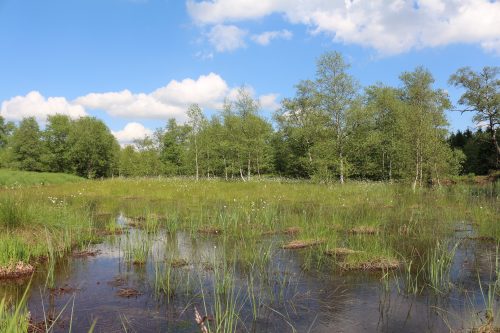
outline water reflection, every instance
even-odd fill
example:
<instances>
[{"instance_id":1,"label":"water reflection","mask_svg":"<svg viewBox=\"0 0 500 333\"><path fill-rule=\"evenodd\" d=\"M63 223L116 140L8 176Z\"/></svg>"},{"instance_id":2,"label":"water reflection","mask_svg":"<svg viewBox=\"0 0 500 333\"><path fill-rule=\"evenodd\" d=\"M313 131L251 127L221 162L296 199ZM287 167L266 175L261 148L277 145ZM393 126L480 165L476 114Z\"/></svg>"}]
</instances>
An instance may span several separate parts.
<instances>
[{"instance_id":1,"label":"water reflection","mask_svg":"<svg viewBox=\"0 0 500 333\"><path fill-rule=\"evenodd\" d=\"M496 253L495 245L464 238L471 234L472 229L462 229L455 235L460 242L451 271L454 287L450 294L441 296L428 292L415 296L405 295L395 272L386 287L381 281L381 273L352 272L348 273L325 267L321 270L304 270L304 251L282 251L276 244L280 237L270 236L257 243L261 250L274 249L268 261L262 260L250 266L246 263L237 263L221 274L232 274L228 277L234 282L232 294L228 293L225 297L234 297L240 320L238 332L441 332L468 328L473 321L478 322L479 314L484 308L484 298L479 289L479 278L485 286L493 281ZM141 332L197 332L198 328L194 320L193 309L195 305L204 313L214 316L216 272L226 259L240 250L240 243L217 236L207 236L183 232L169 233L159 230L152 232L131 228L126 233L108 237L106 241L93 247L100 254L95 257L61 259L54 268L54 285L59 292L50 291L47 284L47 267L38 271L32 282L28 305L35 322L56 316L66 307L55 327L55 332L67 332L72 311L72 332L86 332L96 322L95 332L121 332L127 330ZM0 283L1 295L20 296L27 284ZM147 257L144 264L133 264L131 251L147 243ZM138 291L138 295L130 297L119 297L119 291L125 288ZM126 227L128 219L120 213L117 219L118 225Z\"/></svg>"}]
</instances>

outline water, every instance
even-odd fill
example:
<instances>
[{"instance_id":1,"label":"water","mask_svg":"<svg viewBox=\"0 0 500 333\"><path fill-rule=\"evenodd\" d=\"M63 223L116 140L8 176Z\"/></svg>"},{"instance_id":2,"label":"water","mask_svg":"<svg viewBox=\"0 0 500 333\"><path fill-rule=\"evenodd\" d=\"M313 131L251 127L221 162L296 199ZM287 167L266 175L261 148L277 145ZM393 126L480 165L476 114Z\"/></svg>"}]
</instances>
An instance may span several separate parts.
<instances>
[{"instance_id":1,"label":"water","mask_svg":"<svg viewBox=\"0 0 500 333\"><path fill-rule=\"evenodd\" d=\"M303 270L309 250L283 250L279 248L284 236L270 236L259 242L259 249L264 249L253 266L240 261L223 271L220 264L240 250L238 241L229 242L222 237L178 232L171 234L160 231L150 234L138 229L130 229L126 234L110 236L101 244L93 245L90 249L99 253L95 256L62 258L54 268L52 281L48 266L38 270L32 281L28 304L34 323L59 316L54 325L54 332L68 332L71 321L72 332L87 332L95 321L95 332L200 332L193 315L195 306L202 315L215 316L215 283L226 278L227 292L221 296L222 300L232 299L238 318L237 332L433 332L466 331L472 326L484 323L484 300L478 281L482 281L483 292L487 292L487 286L494 278L495 244L467 239L474 233L470 226L463 226L455 234L456 240L461 240L451 270L453 287L448 294L434 293L428 290L419 295L405 295L403 283L398 272L388 272L387 284L382 278L383 272L343 272L326 266L319 269ZM149 255L145 265L133 265L127 253L143 243L147 244ZM0 294L20 295L26 287L26 283L0 282ZM171 288L165 291L157 277L171 275ZM119 292L124 289L130 289L140 294L129 297L120 297ZM271 249L272 254L267 261L265 249ZM124 225L125 218L120 215L117 223Z\"/></svg>"}]
</instances>

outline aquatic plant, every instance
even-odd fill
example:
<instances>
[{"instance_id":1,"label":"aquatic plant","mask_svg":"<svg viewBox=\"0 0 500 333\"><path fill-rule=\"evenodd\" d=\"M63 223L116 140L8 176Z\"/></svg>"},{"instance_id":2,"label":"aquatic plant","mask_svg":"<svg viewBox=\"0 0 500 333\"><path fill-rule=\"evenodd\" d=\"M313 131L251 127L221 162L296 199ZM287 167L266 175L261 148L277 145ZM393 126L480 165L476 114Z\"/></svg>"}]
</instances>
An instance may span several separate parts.
<instances>
[{"instance_id":1,"label":"aquatic plant","mask_svg":"<svg viewBox=\"0 0 500 333\"><path fill-rule=\"evenodd\" d=\"M450 271L454 256L459 243L454 244L453 246L449 246L446 242L441 241L437 241L435 246L429 253L426 259L425 277L429 285L434 291L444 293L448 292L452 286L450 279Z\"/></svg>"}]
</instances>

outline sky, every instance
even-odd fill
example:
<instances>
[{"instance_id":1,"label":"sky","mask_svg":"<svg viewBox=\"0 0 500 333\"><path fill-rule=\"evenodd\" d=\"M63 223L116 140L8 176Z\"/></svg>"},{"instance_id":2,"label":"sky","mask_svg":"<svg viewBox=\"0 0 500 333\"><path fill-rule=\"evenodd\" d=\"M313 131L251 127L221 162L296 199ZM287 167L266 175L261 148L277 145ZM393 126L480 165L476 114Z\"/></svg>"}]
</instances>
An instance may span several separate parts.
<instances>
[{"instance_id":1,"label":"sky","mask_svg":"<svg viewBox=\"0 0 500 333\"><path fill-rule=\"evenodd\" d=\"M90 115L103 120L123 145L165 126L169 117L184 122L187 106L197 102L209 116L220 110L224 98L233 96L239 87L244 86L260 101L262 115L270 120L281 99L294 96L294 87L301 79L314 79L316 59L326 51L340 51L351 65L350 72L364 87L380 82L398 87L400 73L424 66L434 74L436 88L446 89L455 106L462 91L448 85L448 77L461 67L470 66L476 71L485 66L500 66L500 2L492 0L344 0L44 0L0 0L0 115L11 122L33 115L43 127L47 115L62 113L74 118ZM472 115L449 111L447 115L451 130L473 128Z\"/></svg>"}]
</instances>

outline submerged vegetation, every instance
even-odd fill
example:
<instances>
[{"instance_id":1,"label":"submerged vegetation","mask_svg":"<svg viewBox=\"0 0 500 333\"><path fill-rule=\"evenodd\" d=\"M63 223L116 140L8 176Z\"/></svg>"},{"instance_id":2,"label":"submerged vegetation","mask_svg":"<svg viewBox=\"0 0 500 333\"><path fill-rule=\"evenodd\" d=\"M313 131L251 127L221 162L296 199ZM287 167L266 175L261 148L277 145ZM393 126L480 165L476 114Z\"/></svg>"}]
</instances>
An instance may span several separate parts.
<instances>
[{"instance_id":1,"label":"submerged vegetation","mask_svg":"<svg viewBox=\"0 0 500 333\"><path fill-rule=\"evenodd\" d=\"M271 313L289 329L294 326L294 316L286 313L288 307L298 301L301 277L289 272L286 256L297 258L302 274L309 274L378 276L389 291L393 287L405 295L433 294L442 297L455 293L461 285L453 272L457 248L468 241L496 245L500 240L498 189L495 183L480 186L460 185L413 190L403 184L352 182L341 185L274 179L265 179L248 182L228 182L220 180L162 179L114 179L101 181L69 183L46 187L6 189L0 192L0 267L5 270L20 263L48 273L46 287L53 288L57 283L54 275L55 264L73 253L76 258L99 256L99 250L93 250L93 244L109 242L118 248L126 270L134 271L145 280L135 289L124 276L111 283L128 292L126 298L146 297L148 288L143 283L150 281L154 299L177 305L184 298L189 309L194 303L207 330L214 332L231 332L254 324ZM498 288L498 268L488 277L474 278L481 287L488 307L496 307L495 295ZM196 243L213 240L215 247L201 247L194 252L179 252L176 243L188 241ZM171 243L170 239L180 233L188 238ZM493 262L499 258L497 252L493 256ZM489 325L497 325L496 319Z\"/></svg>"}]
</instances>

